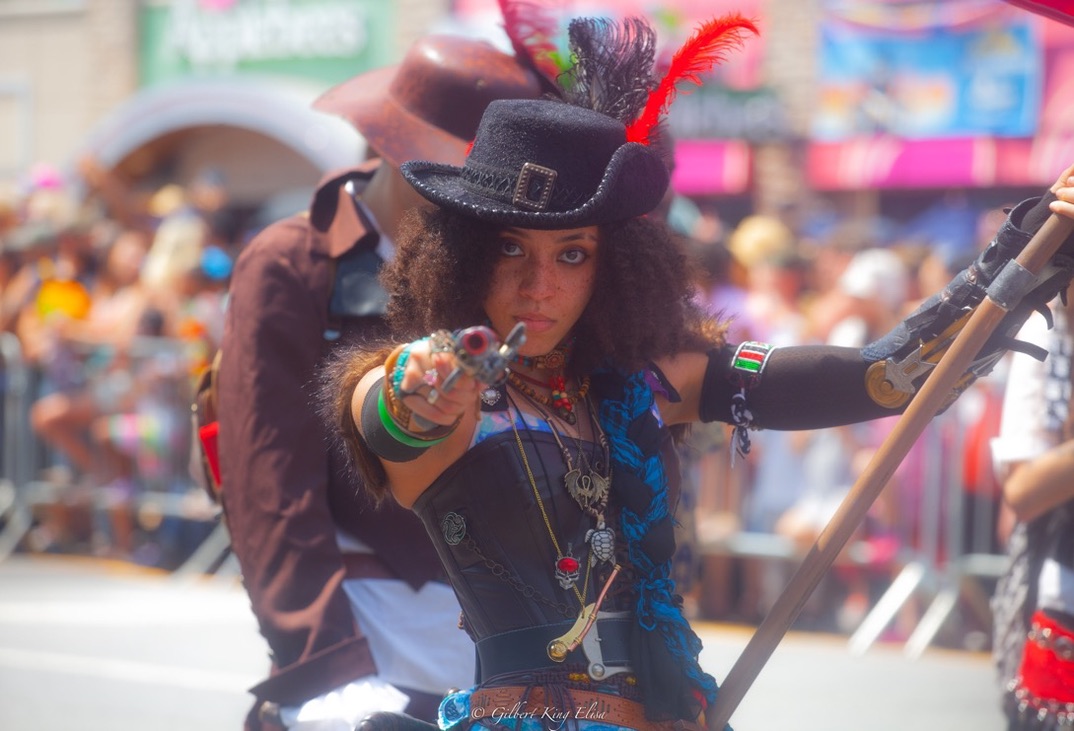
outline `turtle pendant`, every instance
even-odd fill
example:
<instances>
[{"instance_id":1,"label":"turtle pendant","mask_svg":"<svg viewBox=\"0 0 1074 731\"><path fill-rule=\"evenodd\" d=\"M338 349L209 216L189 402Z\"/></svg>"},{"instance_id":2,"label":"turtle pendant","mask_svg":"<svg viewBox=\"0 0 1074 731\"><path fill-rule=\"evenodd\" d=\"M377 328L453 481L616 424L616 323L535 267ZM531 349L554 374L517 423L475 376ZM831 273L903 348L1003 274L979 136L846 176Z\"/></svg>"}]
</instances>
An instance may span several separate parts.
<instances>
[{"instance_id":1,"label":"turtle pendant","mask_svg":"<svg viewBox=\"0 0 1074 731\"><path fill-rule=\"evenodd\" d=\"M592 563L611 561L614 555L615 545L615 534L613 530L603 525L603 520L597 529L591 529L587 532L585 540L590 544L591 549L590 554Z\"/></svg>"}]
</instances>

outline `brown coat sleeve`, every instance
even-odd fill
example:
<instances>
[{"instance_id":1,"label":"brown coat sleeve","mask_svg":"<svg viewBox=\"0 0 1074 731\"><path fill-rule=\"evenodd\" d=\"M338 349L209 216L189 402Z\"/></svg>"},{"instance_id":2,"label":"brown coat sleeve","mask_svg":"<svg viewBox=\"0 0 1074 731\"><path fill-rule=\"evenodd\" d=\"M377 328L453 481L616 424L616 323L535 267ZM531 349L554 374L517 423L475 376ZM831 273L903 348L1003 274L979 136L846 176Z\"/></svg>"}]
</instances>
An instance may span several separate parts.
<instances>
[{"instance_id":1,"label":"brown coat sleeve","mask_svg":"<svg viewBox=\"0 0 1074 731\"><path fill-rule=\"evenodd\" d=\"M232 282L219 377L220 448L225 516L253 610L273 655L274 677L251 690L260 698L291 705L316 696L375 670L366 640L360 636L342 585L344 569L327 496L330 472L325 429L313 408L311 389L324 348L331 269L327 257L311 251L309 222L298 216L270 226L249 244L238 260Z\"/></svg>"}]
</instances>

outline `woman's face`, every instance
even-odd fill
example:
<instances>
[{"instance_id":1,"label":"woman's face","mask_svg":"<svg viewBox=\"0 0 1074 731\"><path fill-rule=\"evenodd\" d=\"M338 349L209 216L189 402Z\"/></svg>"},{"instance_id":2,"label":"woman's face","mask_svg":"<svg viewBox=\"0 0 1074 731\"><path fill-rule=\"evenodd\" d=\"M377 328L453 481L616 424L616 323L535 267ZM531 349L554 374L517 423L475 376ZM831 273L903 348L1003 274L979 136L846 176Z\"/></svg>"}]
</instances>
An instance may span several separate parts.
<instances>
[{"instance_id":1,"label":"woman's face","mask_svg":"<svg viewBox=\"0 0 1074 731\"><path fill-rule=\"evenodd\" d=\"M590 227L549 231L509 228L500 232L498 255L484 308L496 332L504 337L519 321L526 325L526 341L520 351L524 355L541 355L547 353L565 339L583 312L593 291L597 269L598 227Z\"/></svg>"}]
</instances>

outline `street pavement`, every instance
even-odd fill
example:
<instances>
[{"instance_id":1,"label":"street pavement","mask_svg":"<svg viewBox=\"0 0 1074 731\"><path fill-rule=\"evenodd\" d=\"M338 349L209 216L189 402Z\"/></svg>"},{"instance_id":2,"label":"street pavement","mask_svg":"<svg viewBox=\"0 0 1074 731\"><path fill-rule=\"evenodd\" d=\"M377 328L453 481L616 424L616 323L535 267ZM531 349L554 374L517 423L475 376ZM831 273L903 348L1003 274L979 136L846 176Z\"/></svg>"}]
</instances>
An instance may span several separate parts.
<instances>
[{"instance_id":1,"label":"street pavement","mask_svg":"<svg viewBox=\"0 0 1074 731\"><path fill-rule=\"evenodd\" d=\"M239 731L251 699L245 690L261 677L269 661L244 594L235 578L178 579L165 573L97 560L14 556L0 562L0 731ZM843 637L790 633L761 671L731 721L737 731L965 731L1003 731L990 662L985 654L931 649L916 661L904 657L899 646L875 646L862 656L851 655ZM701 664L719 679L727 673L751 635L753 629L705 623L696 625L705 645Z\"/></svg>"}]
</instances>

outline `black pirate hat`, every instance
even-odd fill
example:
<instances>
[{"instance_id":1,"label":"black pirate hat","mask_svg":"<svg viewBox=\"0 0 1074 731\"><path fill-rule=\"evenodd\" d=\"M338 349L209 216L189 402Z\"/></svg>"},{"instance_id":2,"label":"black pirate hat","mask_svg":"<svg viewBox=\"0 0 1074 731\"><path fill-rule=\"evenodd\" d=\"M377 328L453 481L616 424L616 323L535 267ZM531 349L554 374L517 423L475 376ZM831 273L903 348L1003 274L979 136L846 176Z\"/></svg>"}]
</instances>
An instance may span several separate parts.
<instances>
[{"instance_id":1,"label":"black pirate hat","mask_svg":"<svg viewBox=\"0 0 1074 731\"><path fill-rule=\"evenodd\" d=\"M572 20L568 36L573 66L558 77L563 99L511 99L494 101L486 108L467 159L462 167L427 161L404 162L400 170L421 195L445 209L501 225L538 229L557 229L609 223L642 216L657 207L669 184L669 172L658 144L660 123L682 79L700 83L699 74L718 63L726 50L739 44L745 32L757 32L754 25L735 13L704 23L674 56L663 79L654 77L655 32L645 20L631 17L619 23L593 17Z\"/></svg>"},{"instance_id":2,"label":"black pirate hat","mask_svg":"<svg viewBox=\"0 0 1074 731\"><path fill-rule=\"evenodd\" d=\"M670 180L667 167L654 148L637 142L627 142L626 126L605 114L557 100L529 99L492 101L482 118L471 151L462 167L413 160L400 166L404 177L427 199L446 209L493 223L535 229L559 229L603 224L644 215L658 206Z\"/></svg>"}]
</instances>

